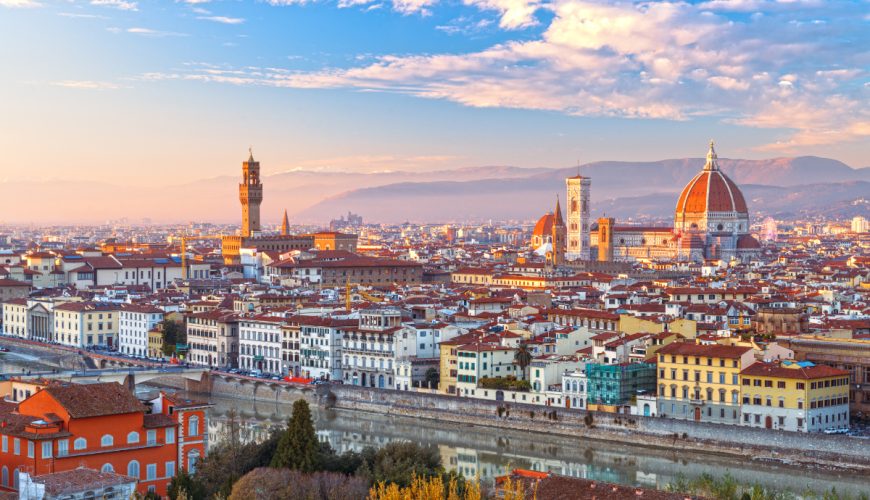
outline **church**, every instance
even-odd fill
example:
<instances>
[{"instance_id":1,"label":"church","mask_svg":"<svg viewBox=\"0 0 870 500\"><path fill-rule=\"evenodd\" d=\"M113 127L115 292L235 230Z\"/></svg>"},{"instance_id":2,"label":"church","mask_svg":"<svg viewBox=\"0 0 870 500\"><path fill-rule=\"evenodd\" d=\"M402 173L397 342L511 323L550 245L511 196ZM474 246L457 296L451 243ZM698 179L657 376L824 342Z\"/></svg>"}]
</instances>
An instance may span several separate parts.
<instances>
[{"instance_id":1,"label":"church","mask_svg":"<svg viewBox=\"0 0 870 500\"><path fill-rule=\"evenodd\" d=\"M554 212L546 214L536 223L530 245L534 251L546 257L548 264L557 265L576 260L627 261L640 259L696 261L715 259L748 261L759 253L761 246L749 231L750 221L746 201L740 189L719 167L717 154L711 141L704 168L687 183L677 200L672 227L618 225L613 218L599 218L596 224L591 224L588 204L591 179L577 175L566 180L568 196L568 226L564 224L558 200Z\"/></svg>"}]
</instances>

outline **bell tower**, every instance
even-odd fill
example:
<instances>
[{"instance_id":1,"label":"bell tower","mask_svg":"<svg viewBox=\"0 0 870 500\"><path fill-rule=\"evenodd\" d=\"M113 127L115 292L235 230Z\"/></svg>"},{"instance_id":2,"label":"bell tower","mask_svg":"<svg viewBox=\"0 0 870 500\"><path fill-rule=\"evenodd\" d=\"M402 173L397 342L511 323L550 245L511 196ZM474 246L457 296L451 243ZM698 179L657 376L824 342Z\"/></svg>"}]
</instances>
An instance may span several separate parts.
<instances>
[{"instance_id":1,"label":"bell tower","mask_svg":"<svg viewBox=\"0 0 870 500\"><path fill-rule=\"evenodd\" d=\"M243 162L242 167L243 179L239 186L239 197L242 207L242 225L241 232L242 237L251 237L260 232L260 205L263 199L263 187L260 181L260 163L254 160L251 149L249 149L249 157L247 161Z\"/></svg>"},{"instance_id":2,"label":"bell tower","mask_svg":"<svg viewBox=\"0 0 870 500\"><path fill-rule=\"evenodd\" d=\"M567 199L567 251L565 257L570 261L582 259L586 260L590 259L590 198L591 178L582 176L578 175L566 179Z\"/></svg>"}]
</instances>

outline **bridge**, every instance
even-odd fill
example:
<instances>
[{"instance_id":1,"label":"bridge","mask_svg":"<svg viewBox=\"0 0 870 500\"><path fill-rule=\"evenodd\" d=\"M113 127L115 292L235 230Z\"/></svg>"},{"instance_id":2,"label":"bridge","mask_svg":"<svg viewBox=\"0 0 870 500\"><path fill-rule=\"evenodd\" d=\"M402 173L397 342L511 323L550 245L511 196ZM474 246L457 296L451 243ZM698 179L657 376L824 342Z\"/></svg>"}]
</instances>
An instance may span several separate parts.
<instances>
[{"instance_id":1,"label":"bridge","mask_svg":"<svg viewBox=\"0 0 870 500\"><path fill-rule=\"evenodd\" d=\"M153 380L157 378L170 376L179 377L199 383L207 383L209 376L209 370L204 368L193 368L174 366L163 366L158 368L148 367L137 367L90 370L63 370L1 374L5 377L13 377L21 379L34 379L47 378L57 380L82 383L93 382L116 382L124 385L132 389L135 385Z\"/></svg>"}]
</instances>

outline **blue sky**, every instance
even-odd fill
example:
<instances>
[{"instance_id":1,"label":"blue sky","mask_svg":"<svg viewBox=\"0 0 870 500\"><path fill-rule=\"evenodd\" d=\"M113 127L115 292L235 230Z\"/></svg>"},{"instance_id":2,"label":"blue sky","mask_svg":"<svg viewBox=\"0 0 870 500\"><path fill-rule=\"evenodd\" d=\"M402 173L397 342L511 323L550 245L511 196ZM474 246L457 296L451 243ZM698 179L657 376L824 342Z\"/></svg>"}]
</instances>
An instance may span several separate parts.
<instances>
[{"instance_id":1,"label":"blue sky","mask_svg":"<svg viewBox=\"0 0 870 500\"><path fill-rule=\"evenodd\" d=\"M252 144L267 174L292 169L379 170L443 168L501 164L557 167L604 159L645 160L704 155L708 139L715 137L721 157L755 158L812 154L837 158L855 167L870 166L870 3L811 0L713 0L702 2L615 2L564 0L354 0L264 1L0 0L0 100L6 117L0 127L1 181L21 175L18 165L30 165L41 179L86 179L157 185L234 174Z\"/></svg>"}]
</instances>

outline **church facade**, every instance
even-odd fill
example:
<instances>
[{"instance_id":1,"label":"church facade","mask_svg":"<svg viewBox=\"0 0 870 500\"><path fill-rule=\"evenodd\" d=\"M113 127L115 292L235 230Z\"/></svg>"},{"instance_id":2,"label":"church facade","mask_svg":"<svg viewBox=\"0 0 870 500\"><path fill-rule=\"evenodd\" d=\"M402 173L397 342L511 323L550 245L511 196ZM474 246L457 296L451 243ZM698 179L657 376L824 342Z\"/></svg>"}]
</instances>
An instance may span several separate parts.
<instances>
[{"instance_id":1,"label":"church facade","mask_svg":"<svg viewBox=\"0 0 870 500\"><path fill-rule=\"evenodd\" d=\"M597 250L578 255L574 251L567 254L568 260L593 259L604 261L637 259L699 261L707 259L736 259L746 261L757 255L761 247L749 230L750 222L747 204L741 190L719 167L717 154L711 141L704 168L687 183L677 200L672 227L619 225L613 218L601 218L585 232L590 249ZM538 221L532 236L532 247L537 250L545 243L553 244L552 231L554 214L547 214ZM578 181L572 182L568 180L569 200L573 191L578 194ZM585 182L585 194L588 201L589 182ZM558 249L550 248L550 252L557 253ZM569 230L568 241L572 238Z\"/></svg>"}]
</instances>

